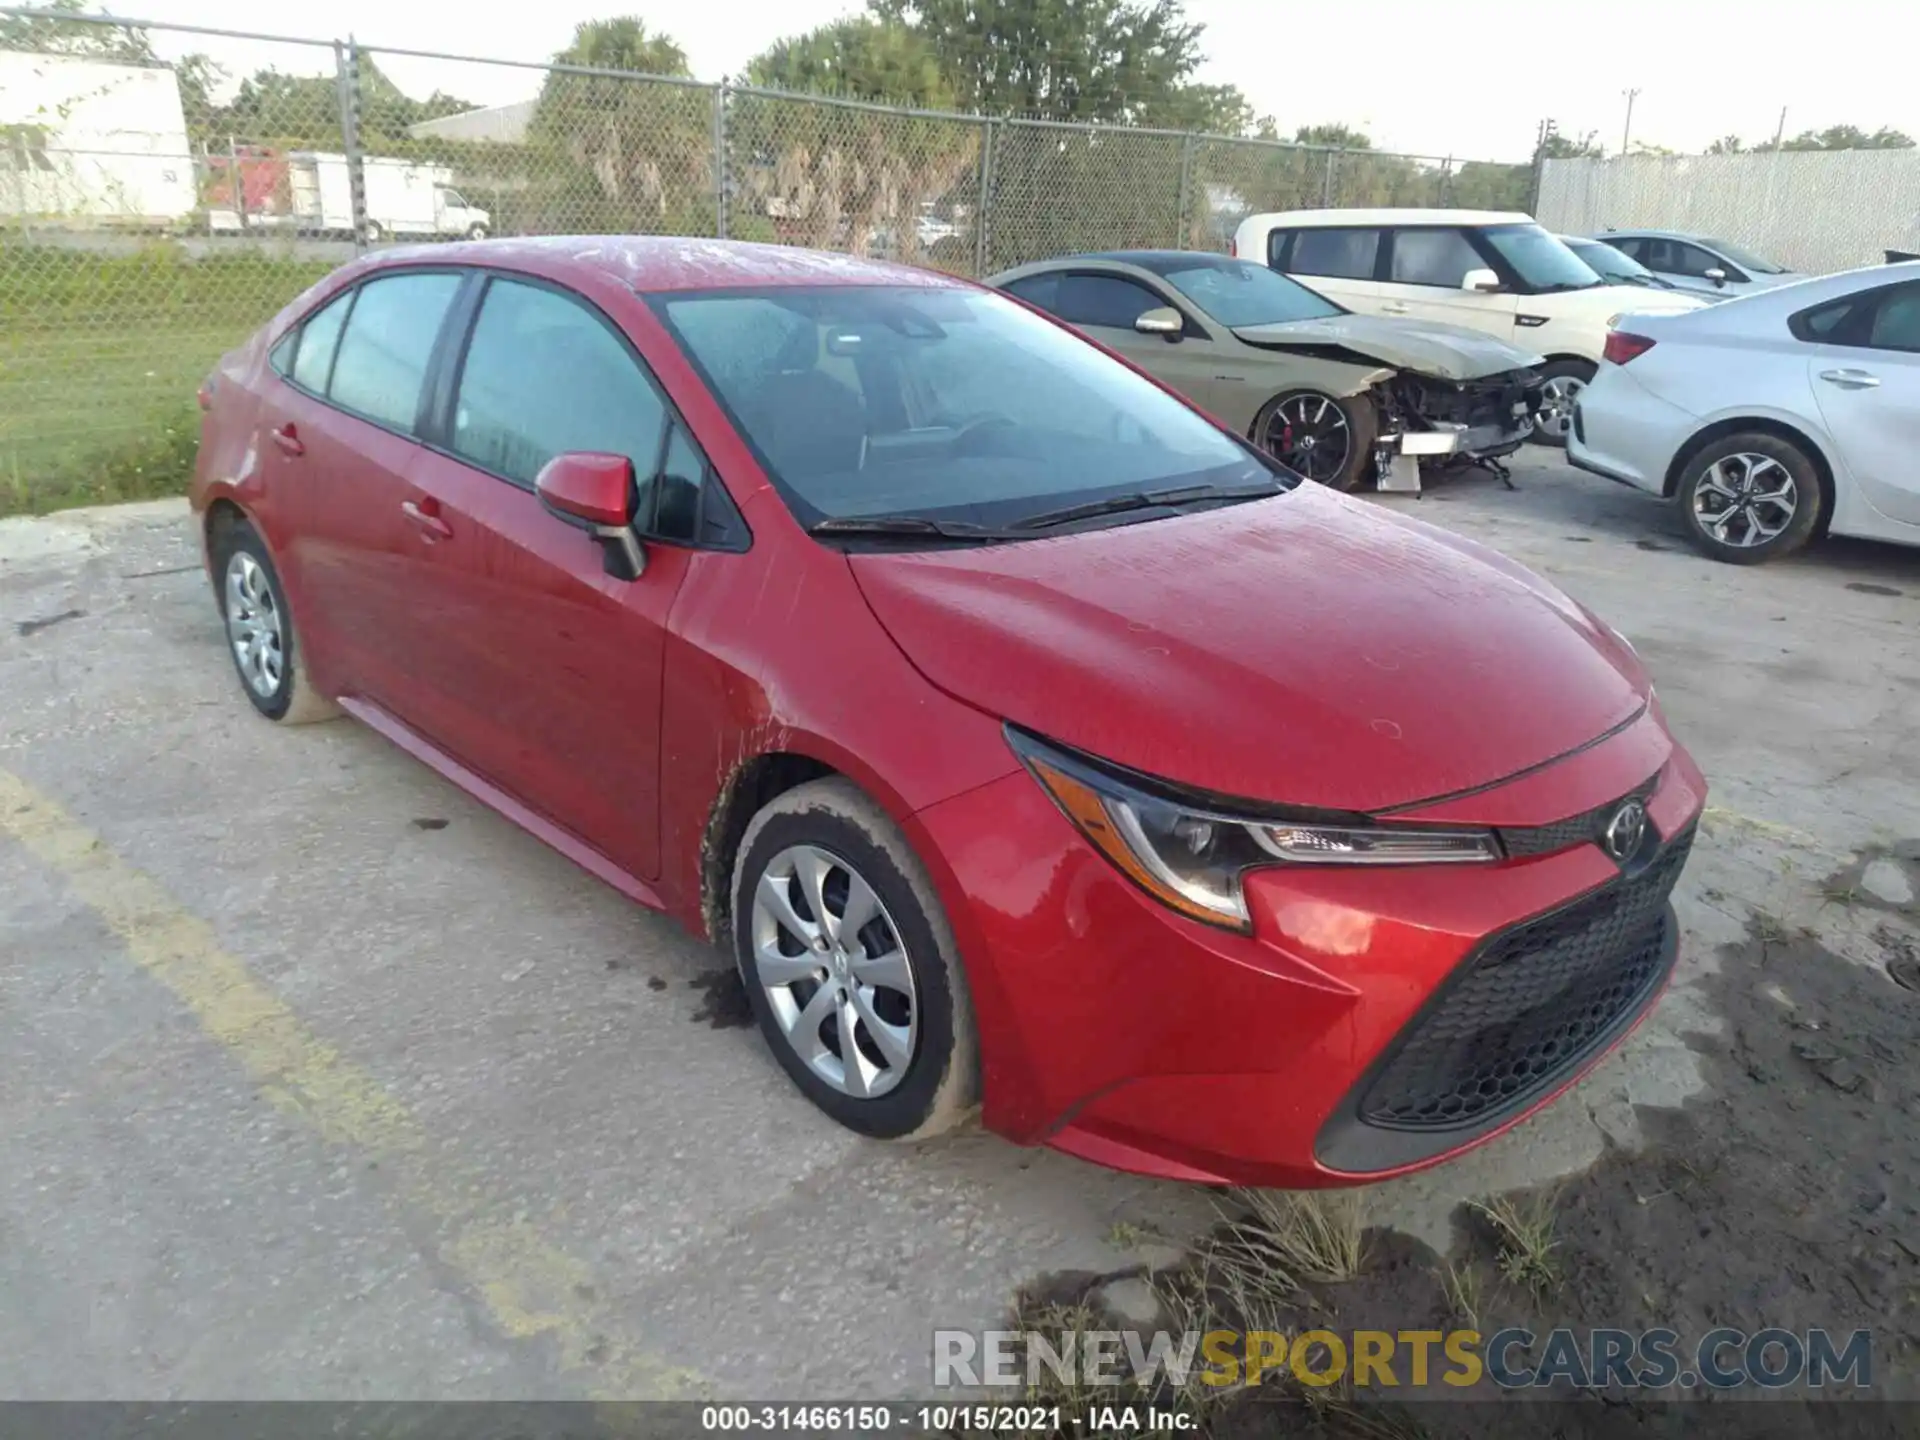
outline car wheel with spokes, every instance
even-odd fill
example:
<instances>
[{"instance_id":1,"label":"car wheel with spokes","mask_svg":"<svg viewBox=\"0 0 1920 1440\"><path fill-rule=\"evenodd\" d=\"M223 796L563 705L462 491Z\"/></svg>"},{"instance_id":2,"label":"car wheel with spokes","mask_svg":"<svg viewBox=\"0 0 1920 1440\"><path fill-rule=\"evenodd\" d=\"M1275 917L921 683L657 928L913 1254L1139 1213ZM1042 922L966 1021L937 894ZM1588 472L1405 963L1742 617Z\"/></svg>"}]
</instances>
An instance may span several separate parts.
<instances>
[{"instance_id":1,"label":"car wheel with spokes","mask_svg":"<svg viewBox=\"0 0 1920 1440\"><path fill-rule=\"evenodd\" d=\"M294 621L278 573L257 530L243 520L216 531L211 548L220 612L226 629L230 653L247 698L264 717L284 723L308 723L331 718L340 712L309 680Z\"/></svg>"},{"instance_id":2,"label":"car wheel with spokes","mask_svg":"<svg viewBox=\"0 0 1920 1440\"><path fill-rule=\"evenodd\" d=\"M1823 502L1818 473L1811 459L1793 443L1770 433L1753 432L1731 435L1704 448L1688 461L1675 491L1683 521L1695 545L1711 557L1732 563L1753 564L1788 554L1804 546L1817 529Z\"/></svg>"},{"instance_id":3,"label":"car wheel with spokes","mask_svg":"<svg viewBox=\"0 0 1920 1440\"><path fill-rule=\"evenodd\" d=\"M918 1139L940 1132L961 1118L973 1104L977 1069L971 1008L954 940L929 878L898 829L881 809L846 780L834 778L807 783L776 798L755 816L742 840L733 876L732 928L736 961L755 1016L782 1067L815 1104L848 1127L879 1138Z\"/></svg>"},{"instance_id":4,"label":"car wheel with spokes","mask_svg":"<svg viewBox=\"0 0 1920 1440\"><path fill-rule=\"evenodd\" d=\"M1342 399L1312 389L1285 392L1268 403L1256 418L1252 439L1271 455L1303 477L1342 491L1350 491L1370 469L1379 423L1372 403L1362 396Z\"/></svg>"},{"instance_id":5,"label":"car wheel with spokes","mask_svg":"<svg viewBox=\"0 0 1920 1440\"><path fill-rule=\"evenodd\" d=\"M1564 447L1571 432L1574 406L1583 390L1593 379L1597 368L1589 362L1578 360L1561 360L1540 367L1542 400L1535 417L1535 428L1531 438L1542 445Z\"/></svg>"}]
</instances>

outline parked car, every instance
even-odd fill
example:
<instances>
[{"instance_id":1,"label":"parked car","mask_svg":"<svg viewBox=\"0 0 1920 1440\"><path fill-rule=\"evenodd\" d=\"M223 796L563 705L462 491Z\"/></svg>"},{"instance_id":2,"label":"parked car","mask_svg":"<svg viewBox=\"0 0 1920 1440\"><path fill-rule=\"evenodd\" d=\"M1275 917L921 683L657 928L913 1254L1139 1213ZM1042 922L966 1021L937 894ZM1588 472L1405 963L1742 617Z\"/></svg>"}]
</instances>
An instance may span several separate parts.
<instances>
[{"instance_id":1,"label":"parked car","mask_svg":"<svg viewBox=\"0 0 1920 1440\"><path fill-rule=\"evenodd\" d=\"M1669 901L1706 794L1626 640L1546 581L1467 539L1299 480L1242 437L1065 327L974 283L858 258L704 240L567 237L383 250L335 271L219 363L209 380L192 506L235 666L250 704L277 721L317 719L337 705L629 896L728 948L766 1040L799 1089L837 1121L882 1138L931 1134L982 1100L988 1128L1109 1165L1187 1180L1294 1186L1353 1183L1435 1163L1506 1128L1559 1092L1644 1016L1674 964L1677 927Z\"/></svg>"},{"instance_id":2,"label":"parked car","mask_svg":"<svg viewBox=\"0 0 1920 1440\"><path fill-rule=\"evenodd\" d=\"M1670 291L1677 289L1674 282L1656 275L1624 253L1608 243L1588 238L1561 235L1557 237L1604 280L1615 283L1637 285L1655 290Z\"/></svg>"},{"instance_id":3,"label":"parked car","mask_svg":"<svg viewBox=\"0 0 1920 1440\"><path fill-rule=\"evenodd\" d=\"M1600 362L1609 324L1623 309L1653 309L1652 300L1641 287L1608 283L1526 214L1503 212L1427 210L1334 210L1256 214L1243 221L1235 237L1234 254L1265 263L1360 313L1441 321L1479 330L1543 354L1543 400L1534 438L1551 445L1564 445L1573 402ZM1696 308L1705 301L1676 294L1659 302L1676 310Z\"/></svg>"},{"instance_id":4,"label":"parked car","mask_svg":"<svg viewBox=\"0 0 1920 1440\"><path fill-rule=\"evenodd\" d=\"M985 282L1065 321L1140 366L1308 478L1347 491L1364 479L1384 476L1398 458L1417 489L1421 458L1492 459L1523 445L1541 400L1537 356L1472 330L1440 323L1356 315L1290 279L1251 262L1190 251L1135 251L1074 256L1017 267Z\"/></svg>"},{"instance_id":5,"label":"parked car","mask_svg":"<svg viewBox=\"0 0 1920 1440\"><path fill-rule=\"evenodd\" d=\"M1657 275L1685 291L1723 299L1759 292L1807 278L1804 274L1790 270L1729 242L1669 231L1609 229L1602 238Z\"/></svg>"},{"instance_id":6,"label":"parked car","mask_svg":"<svg viewBox=\"0 0 1920 1440\"><path fill-rule=\"evenodd\" d=\"M1694 543L1714 558L1748 564L1789 554L1825 532L1920 545L1920 294L1920 263L1906 263L1827 277L1688 316L1625 316L1609 342L1608 362L1579 401L1568 459L1577 466L1674 500Z\"/></svg>"}]
</instances>

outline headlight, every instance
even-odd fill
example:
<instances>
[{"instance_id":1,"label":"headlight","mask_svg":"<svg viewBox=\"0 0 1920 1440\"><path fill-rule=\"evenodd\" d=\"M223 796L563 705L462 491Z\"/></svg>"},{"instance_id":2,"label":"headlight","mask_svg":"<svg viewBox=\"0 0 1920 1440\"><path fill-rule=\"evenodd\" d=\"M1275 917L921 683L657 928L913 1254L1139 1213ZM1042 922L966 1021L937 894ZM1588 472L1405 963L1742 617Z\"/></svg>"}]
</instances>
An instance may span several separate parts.
<instances>
[{"instance_id":1,"label":"headlight","mask_svg":"<svg viewBox=\"0 0 1920 1440\"><path fill-rule=\"evenodd\" d=\"M1241 879L1251 869L1288 864L1395 865L1497 861L1501 854L1496 839L1488 831L1330 823L1231 814L1130 783L1100 767L1009 728L1008 739L1036 779L1090 843L1134 883L1168 907L1199 921L1245 932L1252 928Z\"/></svg>"}]
</instances>

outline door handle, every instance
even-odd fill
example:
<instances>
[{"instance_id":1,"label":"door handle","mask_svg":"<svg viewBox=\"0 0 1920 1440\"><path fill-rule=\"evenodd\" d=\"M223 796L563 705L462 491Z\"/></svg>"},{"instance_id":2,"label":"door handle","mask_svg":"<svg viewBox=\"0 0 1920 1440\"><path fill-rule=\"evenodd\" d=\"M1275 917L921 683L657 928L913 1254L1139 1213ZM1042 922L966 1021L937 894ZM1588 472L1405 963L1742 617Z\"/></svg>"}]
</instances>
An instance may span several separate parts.
<instances>
[{"instance_id":1,"label":"door handle","mask_svg":"<svg viewBox=\"0 0 1920 1440\"><path fill-rule=\"evenodd\" d=\"M439 515L437 503L429 499L421 505L411 500L403 502L401 509L405 517L432 540L451 538L453 534L451 526Z\"/></svg>"},{"instance_id":2,"label":"door handle","mask_svg":"<svg viewBox=\"0 0 1920 1440\"><path fill-rule=\"evenodd\" d=\"M293 422L288 422L270 432L273 442L281 451L290 456L299 456L305 454L305 447L297 432L297 428Z\"/></svg>"},{"instance_id":3,"label":"door handle","mask_svg":"<svg viewBox=\"0 0 1920 1440\"><path fill-rule=\"evenodd\" d=\"M1403 315L1409 312L1404 304L1390 304L1382 304L1382 313L1397 315Z\"/></svg>"},{"instance_id":4,"label":"door handle","mask_svg":"<svg viewBox=\"0 0 1920 1440\"><path fill-rule=\"evenodd\" d=\"M1844 389L1869 389L1879 387L1880 379L1871 373L1863 370L1842 368L1823 371L1818 375L1820 379Z\"/></svg>"}]
</instances>

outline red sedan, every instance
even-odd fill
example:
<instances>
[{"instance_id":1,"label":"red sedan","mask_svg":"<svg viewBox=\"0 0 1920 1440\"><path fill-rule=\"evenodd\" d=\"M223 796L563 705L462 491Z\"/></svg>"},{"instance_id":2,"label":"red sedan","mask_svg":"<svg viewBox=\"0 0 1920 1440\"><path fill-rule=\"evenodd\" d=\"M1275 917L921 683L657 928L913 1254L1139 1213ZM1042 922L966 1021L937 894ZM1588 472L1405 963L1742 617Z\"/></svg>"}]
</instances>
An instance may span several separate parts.
<instances>
[{"instance_id":1,"label":"red sedan","mask_svg":"<svg viewBox=\"0 0 1920 1440\"><path fill-rule=\"evenodd\" d=\"M345 710L628 895L731 951L767 1040L799 1088L840 1122L877 1137L926 1136L981 1102L986 1125L1010 1138L1165 1177L1289 1186L1353 1183L1429 1164L1488 1138L1562 1090L1647 1013L1675 961L1670 901L1706 792L1626 641L1552 586L1473 542L1306 483L1107 352L1012 300L947 277L838 256L702 241L587 237L389 250L345 267L301 297L210 376L193 505L240 680L259 712L287 723Z\"/></svg>"}]
</instances>

